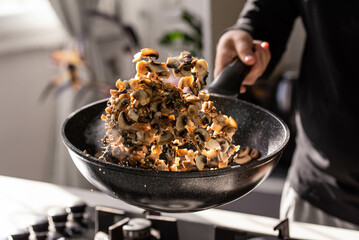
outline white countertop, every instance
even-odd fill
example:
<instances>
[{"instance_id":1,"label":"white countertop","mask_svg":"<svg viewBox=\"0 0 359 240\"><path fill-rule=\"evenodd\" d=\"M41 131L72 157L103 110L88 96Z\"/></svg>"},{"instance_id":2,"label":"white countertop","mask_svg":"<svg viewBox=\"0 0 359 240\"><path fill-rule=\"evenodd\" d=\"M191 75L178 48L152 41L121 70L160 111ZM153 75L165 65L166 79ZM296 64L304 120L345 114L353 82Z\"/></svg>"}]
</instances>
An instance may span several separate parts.
<instances>
[{"instance_id":1,"label":"white countertop","mask_svg":"<svg viewBox=\"0 0 359 240\"><path fill-rule=\"evenodd\" d=\"M88 190L57 186L52 184L2 176L0 176L0 239L2 239L15 229L24 227L31 223L34 215L44 216L51 207L65 207L77 200L82 199L90 205L99 205L119 208L134 212L141 213L141 209L127 204L117 199L114 199L102 193L92 190ZM193 213L179 214L163 214L179 219L211 224L232 228L237 228L242 230L261 233L271 235L278 235L272 228L280 222L279 219L215 209L212 209ZM336 228L310 224L294 222L290 222L290 237L301 239L326 240L351 239L359 239L359 231Z\"/></svg>"}]
</instances>

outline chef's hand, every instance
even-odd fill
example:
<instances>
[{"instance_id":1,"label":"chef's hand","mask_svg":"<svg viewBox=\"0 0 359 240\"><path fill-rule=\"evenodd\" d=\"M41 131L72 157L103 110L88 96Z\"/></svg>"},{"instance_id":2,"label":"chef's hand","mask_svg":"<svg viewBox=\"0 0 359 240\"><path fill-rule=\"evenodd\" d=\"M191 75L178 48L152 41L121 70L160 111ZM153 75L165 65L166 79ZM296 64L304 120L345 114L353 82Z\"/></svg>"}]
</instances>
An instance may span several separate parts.
<instances>
[{"instance_id":1,"label":"chef's hand","mask_svg":"<svg viewBox=\"0 0 359 240\"><path fill-rule=\"evenodd\" d=\"M216 53L214 73L214 77L217 77L228 64L237 56L239 57L244 64L251 66L251 70L245 78L240 89L240 93L244 93L246 89L245 85L249 86L254 84L257 79L263 74L269 63L271 56L268 43L255 40L246 32L242 30L230 30L223 34L219 40L217 47Z\"/></svg>"}]
</instances>

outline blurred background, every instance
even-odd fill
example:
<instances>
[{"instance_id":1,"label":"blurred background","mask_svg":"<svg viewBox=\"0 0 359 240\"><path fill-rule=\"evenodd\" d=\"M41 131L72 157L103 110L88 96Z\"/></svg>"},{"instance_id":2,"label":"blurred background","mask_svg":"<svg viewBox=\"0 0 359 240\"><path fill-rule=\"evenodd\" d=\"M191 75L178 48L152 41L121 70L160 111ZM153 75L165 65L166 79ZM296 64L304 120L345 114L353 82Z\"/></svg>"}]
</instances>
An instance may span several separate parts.
<instances>
[{"instance_id":1,"label":"blurred background","mask_svg":"<svg viewBox=\"0 0 359 240\"><path fill-rule=\"evenodd\" d=\"M0 0L0 66L1 86L0 91L1 121L0 150L1 154L0 167L0 175L36 180L77 187L89 187L87 181L79 174L61 140L60 129L63 121L71 112L90 102L105 98L117 79L130 79L135 73L135 66L131 61L135 53L144 47L155 48L159 53L163 62L169 56L174 56L185 50L190 51L198 57L203 58L209 63L209 82L213 79L213 66L216 45L221 34L226 28L234 24L245 2L244 0L150 0L15 0ZM290 161L295 133L292 123L292 89L295 84L305 35L301 22L297 21L285 54L270 79L262 79L241 98L251 101L273 111L285 120L292 129L291 141L276 171L284 178Z\"/></svg>"}]
</instances>

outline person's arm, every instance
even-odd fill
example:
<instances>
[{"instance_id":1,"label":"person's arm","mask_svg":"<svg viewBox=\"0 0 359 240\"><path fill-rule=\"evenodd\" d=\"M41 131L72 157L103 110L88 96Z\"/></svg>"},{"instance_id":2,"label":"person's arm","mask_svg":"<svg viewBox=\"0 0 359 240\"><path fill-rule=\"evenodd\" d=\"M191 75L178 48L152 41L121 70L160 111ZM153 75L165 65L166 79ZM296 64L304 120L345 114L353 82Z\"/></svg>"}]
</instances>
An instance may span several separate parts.
<instances>
[{"instance_id":1,"label":"person's arm","mask_svg":"<svg viewBox=\"0 0 359 240\"><path fill-rule=\"evenodd\" d=\"M293 25L294 20L297 16L297 10L292 0L249 0L246 4L236 24L225 31L218 42L215 63L215 69L214 74L216 77L231 60L237 56L246 64L252 66L252 69L244 81L242 85L252 85L266 70L266 75L271 73L277 63L285 50L287 41ZM241 92L245 92L245 87L241 86Z\"/></svg>"}]
</instances>

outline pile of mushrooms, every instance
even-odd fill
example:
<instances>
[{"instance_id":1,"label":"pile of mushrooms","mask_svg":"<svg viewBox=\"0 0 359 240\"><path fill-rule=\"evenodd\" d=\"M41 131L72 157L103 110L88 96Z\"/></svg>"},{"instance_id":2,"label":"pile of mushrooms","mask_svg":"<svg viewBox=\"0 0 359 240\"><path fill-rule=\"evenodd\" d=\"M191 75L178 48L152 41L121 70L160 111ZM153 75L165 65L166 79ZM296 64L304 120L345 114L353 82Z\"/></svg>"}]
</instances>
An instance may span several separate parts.
<instances>
[{"instance_id":1,"label":"pile of mushrooms","mask_svg":"<svg viewBox=\"0 0 359 240\"><path fill-rule=\"evenodd\" d=\"M259 152L246 147L242 149L238 146L232 144L232 138L238 127L235 120L217 111L212 101L209 100L210 95L202 90L206 83L208 65L205 60L195 58L188 52L183 52L177 57L169 57L166 62L155 62L159 57L158 52L152 49L145 48L135 55L133 60L136 64L137 73L134 79L126 80L117 80L116 85L117 89L112 89L110 98L107 103L106 113L101 118L105 121L106 131L103 141L105 149L99 159L127 166L167 171L198 171L215 169L227 167L232 163L242 164L259 157ZM172 69L173 75L180 79L178 87L164 81L172 75L169 69ZM185 86L189 88L192 93L184 93Z\"/></svg>"}]
</instances>

